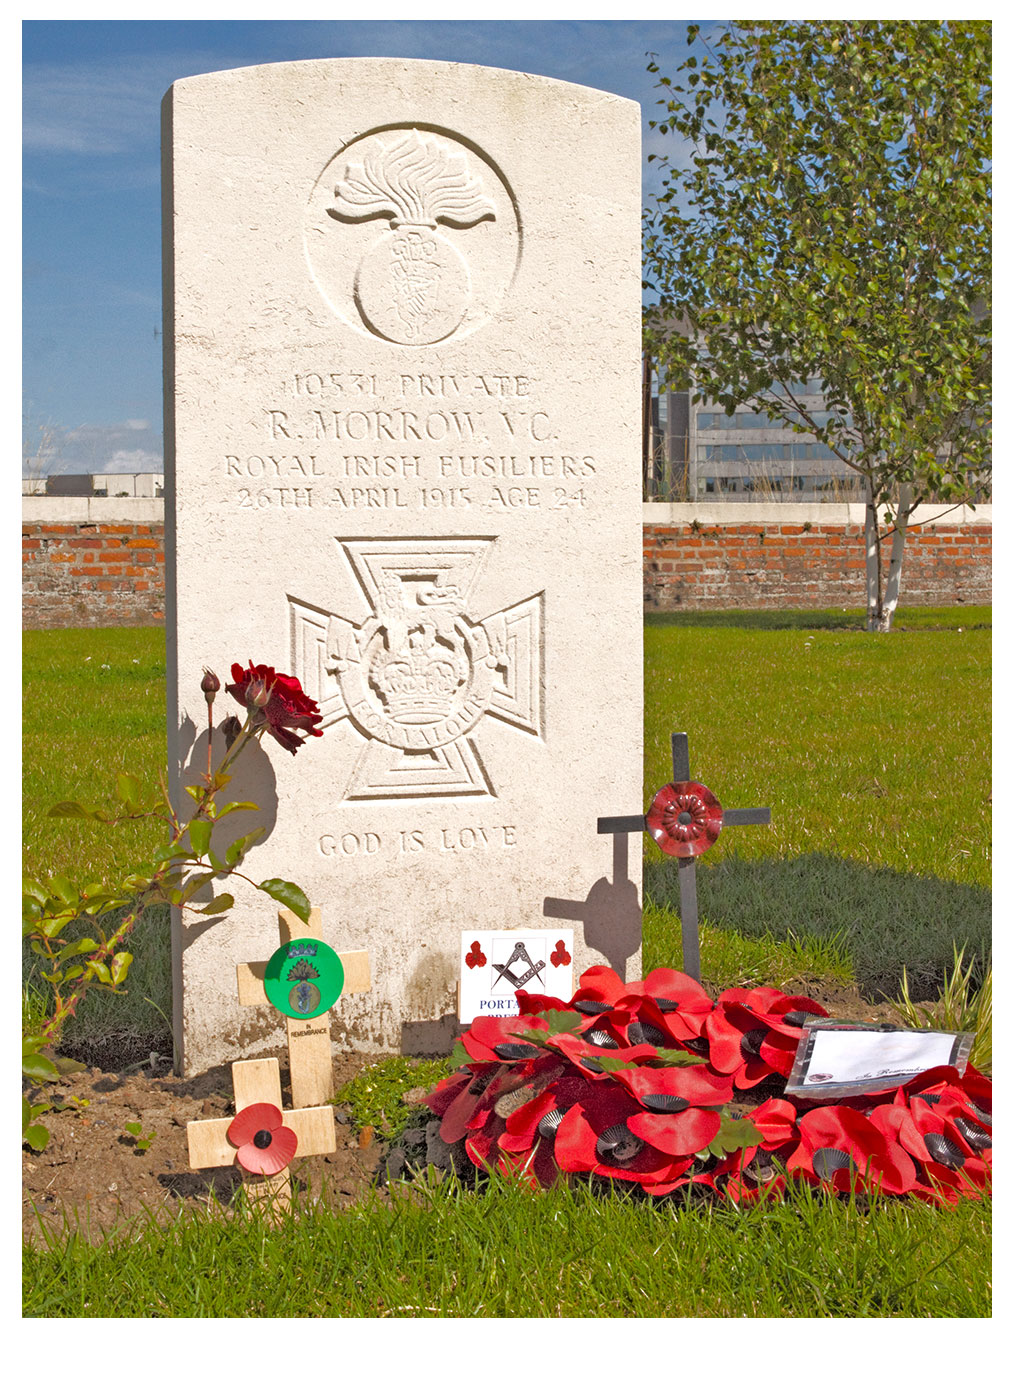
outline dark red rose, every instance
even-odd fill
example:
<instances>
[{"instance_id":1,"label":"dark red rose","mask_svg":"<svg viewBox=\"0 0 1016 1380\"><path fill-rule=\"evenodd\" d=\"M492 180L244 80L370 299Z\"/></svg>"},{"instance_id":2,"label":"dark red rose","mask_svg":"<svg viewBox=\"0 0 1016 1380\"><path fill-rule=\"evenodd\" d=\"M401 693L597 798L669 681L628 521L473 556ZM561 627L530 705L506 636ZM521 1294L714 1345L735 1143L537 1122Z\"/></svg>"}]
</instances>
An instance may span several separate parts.
<instances>
[{"instance_id":1,"label":"dark red rose","mask_svg":"<svg viewBox=\"0 0 1016 1380\"><path fill-rule=\"evenodd\" d=\"M306 695L297 679L275 671L272 667L250 663L245 671L239 663L233 663L231 670L234 682L226 687L228 693L256 715L259 710L263 718L261 725L287 750L295 755L297 748L306 740L297 735L301 732L309 736L323 736L318 726L322 718L317 704Z\"/></svg>"},{"instance_id":2,"label":"dark red rose","mask_svg":"<svg viewBox=\"0 0 1016 1380\"><path fill-rule=\"evenodd\" d=\"M217 676L209 668L204 667L204 675L201 682L201 688L207 703L211 705L213 702L216 694L220 688L220 682Z\"/></svg>"}]
</instances>

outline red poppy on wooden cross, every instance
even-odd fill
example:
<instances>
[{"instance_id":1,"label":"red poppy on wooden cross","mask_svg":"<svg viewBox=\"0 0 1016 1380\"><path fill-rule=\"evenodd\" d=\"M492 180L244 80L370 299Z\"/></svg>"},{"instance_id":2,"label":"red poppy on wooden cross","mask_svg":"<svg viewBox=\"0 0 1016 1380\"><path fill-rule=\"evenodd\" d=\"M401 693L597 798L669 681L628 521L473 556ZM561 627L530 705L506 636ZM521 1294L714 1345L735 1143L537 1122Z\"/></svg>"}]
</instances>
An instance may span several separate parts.
<instances>
[{"instance_id":1,"label":"red poppy on wooden cross","mask_svg":"<svg viewBox=\"0 0 1016 1380\"><path fill-rule=\"evenodd\" d=\"M715 843L723 827L771 823L770 807L759 807L724 810L715 796L707 787L691 779L687 734L675 732L672 736L673 781L657 792L646 815L602 817L597 822L597 833L649 832L664 853L678 859L684 971L698 982L701 974L699 946L697 892L695 867L696 859Z\"/></svg>"},{"instance_id":2,"label":"red poppy on wooden cross","mask_svg":"<svg viewBox=\"0 0 1016 1380\"><path fill-rule=\"evenodd\" d=\"M241 1061L232 1064L235 1116L186 1124L189 1161L191 1169L240 1166L251 1176L245 1180L255 1206L271 1215L287 1206L292 1198L288 1163L295 1157L333 1153L336 1147L334 1106L316 1106L283 1111L279 1062L277 1058Z\"/></svg>"},{"instance_id":3,"label":"red poppy on wooden cross","mask_svg":"<svg viewBox=\"0 0 1016 1380\"><path fill-rule=\"evenodd\" d=\"M235 1117L189 1123L186 1128L191 1169L236 1166L246 1172L248 1189L256 1207L273 1218L291 1202L289 1163L295 1157L332 1153L335 1149L335 1108L326 1104L332 1093L331 1046L327 1006L320 1014L301 1019L286 1017L293 1109L283 1111L279 1060L275 1058L239 1061L232 1065ZM321 980L332 961L334 983L324 998L330 1006L338 994L367 991L370 987L369 959L366 950L335 955L323 942L320 909L312 908L306 923L286 908L278 912L281 953L292 950L290 978L294 986L309 986L309 979ZM241 1006L275 1004L265 984L274 960L237 966L237 995Z\"/></svg>"}]
</instances>

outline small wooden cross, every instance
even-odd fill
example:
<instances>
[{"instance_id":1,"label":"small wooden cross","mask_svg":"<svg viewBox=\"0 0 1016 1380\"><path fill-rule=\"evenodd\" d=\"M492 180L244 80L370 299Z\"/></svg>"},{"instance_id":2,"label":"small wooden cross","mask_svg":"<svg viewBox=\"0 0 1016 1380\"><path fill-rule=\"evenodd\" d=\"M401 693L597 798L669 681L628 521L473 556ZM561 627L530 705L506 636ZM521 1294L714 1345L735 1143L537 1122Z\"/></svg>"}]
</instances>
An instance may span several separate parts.
<instances>
[{"instance_id":1,"label":"small wooden cross","mask_svg":"<svg viewBox=\"0 0 1016 1380\"><path fill-rule=\"evenodd\" d=\"M232 1066L235 1109L237 1113L254 1103L268 1103L282 1109L280 1065L277 1058L235 1062ZM234 1117L213 1120L190 1122L186 1126L190 1168L197 1169L234 1166L237 1148L226 1137ZM313 1106L282 1112L283 1123L297 1135L296 1157L334 1153L336 1147L334 1107L329 1106ZM254 1205L272 1216L290 1205L292 1197L289 1165L276 1174L263 1176L252 1175L245 1178Z\"/></svg>"},{"instance_id":2,"label":"small wooden cross","mask_svg":"<svg viewBox=\"0 0 1016 1380\"><path fill-rule=\"evenodd\" d=\"M327 1101L332 1096L332 1069L329 1012L325 1011L322 1015L303 1020L286 1017L292 1103L295 1108L314 1106ZM238 998L241 1006L269 1005L264 985L266 961L237 965ZM306 923L286 908L278 912L280 944L303 938L323 939L320 908L313 907ZM344 978L342 995L371 990L368 951L355 951L338 954L343 966Z\"/></svg>"},{"instance_id":3,"label":"small wooden cross","mask_svg":"<svg viewBox=\"0 0 1016 1380\"><path fill-rule=\"evenodd\" d=\"M329 1029L329 1011L303 1021L286 1017L293 1110L282 1111L281 1075L278 1058L238 1061L232 1065L235 1113L255 1103L267 1103L281 1110L283 1124L297 1135L296 1157L332 1153L336 1149L334 1108L326 1104L332 1093L331 1043ZM189 1162L192 1169L232 1166L236 1161L236 1147L227 1138L233 1117L187 1124ZM252 1200L264 1213L277 1216L291 1202L291 1183L288 1165L276 1175L250 1175L247 1181ZM264 978L267 962L237 965L238 1000L242 1006L270 1004L265 991ZM320 909L312 908L307 923L285 908L278 913L281 944L298 938L323 940ZM370 990L369 958L366 950L339 954L343 967L343 993Z\"/></svg>"},{"instance_id":4,"label":"small wooden cross","mask_svg":"<svg viewBox=\"0 0 1016 1380\"><path fill-rule=\"evenodd\" d=\"M682 928L682 943L684 971L698 982L701 976L695 856L678 856L680 905ZM643 815L600 817L597 822L597 832L604 835L647 831L647 817ZM672 738L673 783L690 782L690 767L687 734L675 733ZM754 824L771 823L770 807L722 810L722 827Z\"/></svg>"}]
</instances>

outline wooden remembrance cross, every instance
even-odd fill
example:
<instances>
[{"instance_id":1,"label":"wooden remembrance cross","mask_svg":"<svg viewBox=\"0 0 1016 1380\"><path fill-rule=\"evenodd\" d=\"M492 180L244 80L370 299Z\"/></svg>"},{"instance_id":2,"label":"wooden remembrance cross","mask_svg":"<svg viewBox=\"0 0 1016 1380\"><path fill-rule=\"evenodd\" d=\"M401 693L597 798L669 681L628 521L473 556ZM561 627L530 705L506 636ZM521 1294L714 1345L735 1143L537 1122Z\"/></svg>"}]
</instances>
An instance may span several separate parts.
<instances>
[{"instance_id":1,"label":"wooden remembrance cross","mask_svg":"<svg viewBox=\"0 0 1016 1380\"><path fill-rule=\"evenodd\" d=\"M650 832L664 853L678 858L684 972L697 981L701 979L695 859L715 842L722 826L771 823L770 807L723 810L713 794L699 783L691 781L687 733L674 733L672 739L673 781L657 793L647 815L600 817L597 822L597 832L603 834Z\"/></svg>"},{"instance_id":2,"label":"wooden remembrance cross","mask_svg":"<svg viewBox=\"0 0 1016 1380\"><path fill-rule=\"evenodd\" d=\"M328 1010L305 1021L286 1017L293 1109L282 1111L283 1124L296 1134L298 1143L294 1157L333 1153L336 1147L334 1107L323 1104L332 1094L331 1048ZM268 1103L282 1110L281 1077L278 1058L238 1061L232 1065L235 1113L255 1103ZM192 1169L234 1166L237 1148L226 1137L234 1117L187 1124L189 1162ZM245 1176L253 1200L262 1207L278 1208L291 1202L291 1186L288 1166L275 1175ZM241 1006L269 1005L264 986L265 962L237 965L238 998ZM339 954L344 974L342 994L370 990L369 960L366 950ZM280 943L302 938L322 939L321 912L313 907L306 925L290 910L279 911Z\"/></svg>"}]
</instances>

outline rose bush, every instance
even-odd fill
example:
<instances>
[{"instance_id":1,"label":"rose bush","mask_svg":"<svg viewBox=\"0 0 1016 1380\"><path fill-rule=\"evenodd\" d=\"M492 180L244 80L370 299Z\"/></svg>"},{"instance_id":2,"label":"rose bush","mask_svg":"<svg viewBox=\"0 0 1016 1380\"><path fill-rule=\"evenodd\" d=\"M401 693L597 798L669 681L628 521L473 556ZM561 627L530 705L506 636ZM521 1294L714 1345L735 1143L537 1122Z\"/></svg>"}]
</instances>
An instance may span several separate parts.
<instances>
[{"instance_id":1,"label":"rose bush","mask_svg":"<svg viewBox=\"0 0 1016 1380\"><path fill-rule=\"evenodd\" d=\"M234 682L226 690L247 709L244 723L231 714L218 726L225 746L218 766L213 770L213 705L221 681L206 667L201 684L209 715L206 769L199 783L185 788L194 805L193 811L178 810L165 788L150 802L143 801L141 782L126 773L117 776L114 791L123 809L111 814L73 802L62 802L49 809L50 816L84 818L112 827L123 820L155 817L165 820L169 839L154 852L149 871L127 875L118 885L59 876L25 879L23 886L23 933L38 961L38 973L48 986L50 999L41 1030L23 1037L23 1077L32 1085L55 1081L58 1069L48 1054L59 1042L61 1031L92 984L121 988L133 957L124 946L140 914L152 904L167 903L204 916L221 916L232 908L235 898L223 889L209 901L207 889L213 880L220 884L237 876L306 920L311 907L305 893L293 883L277 877L256 882L238 870L265 830L254 828L217 852L213 835L218 822L236 812L257 810L250 801L219 802L232 777L232 767L248 745L268 734L293 755L308 736L321 736L319 708L303 691L298 680L249 661L246 672L237 662L232 668ZM35 1122L42 1104L23 1098L23 1139L34 1149L43 1149L49 1133Z\"/></svg>"},{"instance_id":2,"label":"rose bush","mask_svg":"<svg viewBox=\"0 0 1016 1380\"><path fill-rule=\"evenodd\" d=\"M456 1070L425 1099L446 1146L460 1145L478 1170L517 1177L535 1188L550 1186L563 1173L634 1185L653 1198L692 1188L745 1204L781 1195L794 1178L831 1193L909 1193L943 1205L991 1191L991 1082L972 1067L934 1069L895 1089L827 1103L786 1095L785 1086L806 1018L828 1014L817 1002L772 988L728 989L716 1001L684 973L661 968L627 985L608 967L593 967L583 974L571 1002L520 990L516 1017L478 1017L459 1039Z\"/></svg>"}]
</instances>

